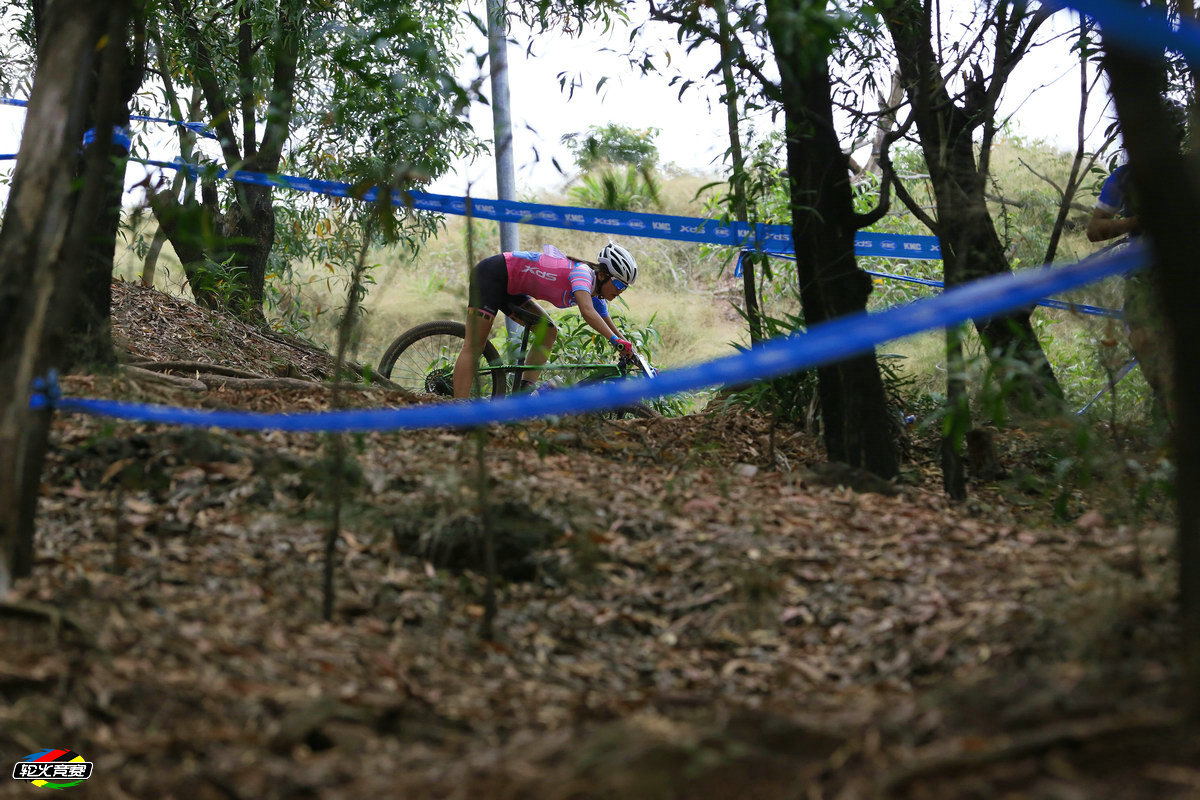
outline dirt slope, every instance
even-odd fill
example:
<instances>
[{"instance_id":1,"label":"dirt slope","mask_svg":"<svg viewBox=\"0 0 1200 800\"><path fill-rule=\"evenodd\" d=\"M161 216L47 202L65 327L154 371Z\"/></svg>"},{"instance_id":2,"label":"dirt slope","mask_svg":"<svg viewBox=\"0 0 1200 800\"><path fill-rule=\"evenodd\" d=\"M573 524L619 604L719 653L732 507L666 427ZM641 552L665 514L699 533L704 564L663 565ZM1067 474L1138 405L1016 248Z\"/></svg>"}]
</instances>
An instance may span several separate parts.
<instances>
[{"instance_id":1,"label":"dirt slope","mask_svg":"<svg viewBox=\"0 0 1200 800\"><path fill-rule=\"evenodd\" d=\"M476 798L1200 798L1200 733L1178 723L1169 529L1154 525L1112 525L1094 510L1061 527L1037 523L1046 501L999 486L975 486L971 505L951 508L939 495L931 459L917 441L899 491L820 467L820 444L804 433L776 431L754 415L711 413L688 418L610 422L581 417L493 429L480 435L442 430L345 437L342 467L333 440L314 435L201 431L59 415L41 501L35 573L0 608L0 758L4 763L47 747L71 748L95 763L95 777L70 792L97 798L471 797ZM118 339L133 361L202 361L295 382L167 384L143 375L66 378L67 393L226 408L305 410L329 407L330 390L297 382L330 374L329 357L135 286L117 288ZM487 601L479 541L494 536L502 580L492 640L480 637ZM322 620L323 553L336 506L339 520L334 620ZM415 401L399 392L348 391L349 404L377 406ZM0 797L25 797L34 789L0 776ZM1013 440L1005 458L1030 460L1035 440ZM480 486L491 522L480 528Z\"/></svg>"}]
</instances>

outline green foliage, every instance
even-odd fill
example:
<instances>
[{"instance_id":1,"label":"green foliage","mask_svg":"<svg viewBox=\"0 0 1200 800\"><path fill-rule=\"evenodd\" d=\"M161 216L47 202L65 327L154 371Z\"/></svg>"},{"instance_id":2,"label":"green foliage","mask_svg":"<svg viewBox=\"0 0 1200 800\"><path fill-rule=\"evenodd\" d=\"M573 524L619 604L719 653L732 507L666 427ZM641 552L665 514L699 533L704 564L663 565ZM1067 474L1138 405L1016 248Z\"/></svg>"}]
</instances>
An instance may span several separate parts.
<instances>
[{"instance_id":1,"label":"green foliage","mask_svg":"<svg viewBox=\"0 0 1200 800\"><path fill-rule=\"evenodd\" d=\"M756 381L730 392L727 396L726 406L737 405L775 415L777 419L806 428L817 416L817 374L815 370L804 370L763 381ZM802 314L785 313L780 316L762 315L763 334L767 339L802 333L807 328ZM749 347L735 343L737 350L748 351Z\"/></svg>"},{"instance_id":2,"label":"green foliage","mask_svg":"<svg viewBox=\"0 0 1200 800\"><path fill-rule=\"evenodd\" d=\"M578 313L567 313L555 318L558 333L551 361L568 364L589 363L611 363L615 361L615 352L611 344L597 333ZM653 361L654 348L662 341L654 325L653 317L645 325L639 325L621 314L613 314L614 322L624 335L648 360ZM502 333L492 339L498 350L504 352L507 342Z\"/></svg>"},{"instance_id":3,"label":"green foliage","mask_svg":"<svg viewBox=\"0 0 1200 800\"><path fill-rule=\"evenodd\" d=\"M140 94L141 112L162 115L162 106L181 109L180 95L203 96L204 109L193 106L192 113L207 120L221 132L220 156L225 166L293 173L350 183L357 199L373 187L412 188L446 171L455 158L477 152L481 147L463 114L473 95L454 78L461 59L455 41L462 20L454 8L429 0L363 0L355 3L318 0L247 0L232 7L217 0L195 0L191 3L166 6L152 20L153 61L163 70L162 96ZM294 308L300 297L290 273L292 263L311 262L343 271L352 263L337 254L345 249L328 235L328 225L337 229L351 212L341 206L343 200L278 190L273 211L282 221L267 271L283 284L262 291L283 310L284 324L303 330L313 313ZM438 216L389 207L387 215L375 214L378 241L403 241L413 250L438 227ZM218 185L218 201L227 209L239 208L241 194L226 181ZM261 213L243 209L225 217L232 221ZM205 25L202 20L226 18L229 24ZM291 135L303 127L303 137Z\"/></svg>"},{"instance_id":4,"label":"green foliage","mask_svg":"<svg viewBox=\"0 0 1200 800\"><path fill-rule=\"evenodd\" d=\"M607 126L591 125L586 133L569 133L561 138L573 155L581 170L588 172L606 167L624 165L645 170L652 169L658 165L659 153L654 141L660 132L658 128L635 129L610 122Z\"/></svg>"},{"instance_id":5,"label":"green foliage","mask_svg":"<svg viewBox=\"0 0 1200 800\"><path fill-rule=\"evenodd\" d=\"M551 367L542 371L539 382L562 386L569 385L582 381L612 379L615 375L617 355L609 342L595 332L579 314L568 313L554 319L559 331L550 361ZM645 324L639 324L622 315L614 314L613 319L622 333L649 362L653 363L655 351L663 341L652 316ZM702 393L691 392L671 397L653 399L649 404L659 413L668 416L691 413L697 410ZM493 345L503 354L506 362L517 362L519 347L513 345L501 334L492 338ZM602 365L592 369L553 369L554 365ZM536 335L536 331L530 336L530 347Z\"/></svg>"},{"instance_id":6,"label":"green foliage","mask_svg":"<svg viewBox=\"0 0 1200 800\"><path fill-rule=\"evenodd\" d=\"M776 419L797 426L807 428L820 419L817 371L811 368L763 381L755 381L730 391L726 396L726 407L736 405L775 415ZM896 439L902 439L904 434L904 411L914 387L914 379L899 367L903 356L891 353L881 353L876 357L888 405L893 434ZM807 327L802 314L785 313L780 316L762 315L764 335L769 339L803 334ZM734 343L737 350L748 351L750 347Z\"/></svg>"},{"instance_id":7,"label":"green foliage","mask_svg":"<svg viewBox=\"0 0 1200 800\"><path fill-rule=\"evenodd\" d=\"M1049 499L1053 513L1060 520L1072 520L1090 508L1100 511L1111 523L1145 521L1146 517L1161 520L1170 517L1174 495L1175 468L1152 440L1147 442L1142 428L1127 429L1123 426L1108 429L1073 415L1067 415L1044 422L1037 431L1039 447L1025 462L1016 464L1006 484L1008 488L1035 498L1039 503ZM1081 501L1086 493L1090 503L1085 506Z\"/></svg>"},{"instance_id":8,"label":"green foliage","mask_svg":"<svg viewBox=\"0 0 1200 800\"><path fill-rule=\"evenodd\" d=\"M366 210L349 203L343 203L333 207L324 214L307 213L308 209L286 206L277 208L276 245L270 256L265 295L270 319L275 327L298 334L308 331L318 318L334 309L320 304L311 305L303 301L305 288L319 281L324 285L326 295L333 298L344 297L362 247L362 230L359 224ZM360 278L363 286L376 284L373 272L377 265L370 264ZM299 263L306 263L313 269L301 270L296 268ZM360 306L357 313L363 314Z\"/></svg>"},{"instance_id":9,"label":"green foliage","mask_svg":"<svg viewBox=\"0 0 1200 800\"><path fill-rule=\"evenodd\" d=\"M580 184L570 188L568 194L575 204L589 207L622 211L638 211L659 206L659 181L652 170L629 165L623 169L605 168L593 173L582 175Z\"/></svg>"}]
</instances>

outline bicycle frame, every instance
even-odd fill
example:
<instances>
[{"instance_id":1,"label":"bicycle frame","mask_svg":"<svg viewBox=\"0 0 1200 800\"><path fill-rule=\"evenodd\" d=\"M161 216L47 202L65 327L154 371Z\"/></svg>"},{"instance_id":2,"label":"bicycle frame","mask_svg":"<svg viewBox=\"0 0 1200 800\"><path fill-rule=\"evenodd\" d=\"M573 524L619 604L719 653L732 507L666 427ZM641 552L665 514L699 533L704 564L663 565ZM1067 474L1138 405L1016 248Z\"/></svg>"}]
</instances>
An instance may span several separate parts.
<instances>
[{"instance_id":1,"label":"bicycle frame","mask_svg":"<svg viewBox=\"0 0 1200 800\"><path fill-rule=\"evenodd\" d=\"M536 366L528 366L518 359L517 363L493 364L482 366L478 369L478 373L490 375L497 373L519 376L527 370L554 372L589 372L580 381L595 381L625 377L631 370L619 362L565 363L554 363L550 362ZM655 372L640 354L635 354L630 360L645 377L655 377Z\"/></svg>"},{"instance_id":2,"label":"bicycle frame","mask_svg":"<svg viewBox=\"0 0 1200 800\"><path fill-rule=\"evenodd\" d=\"M529 352L529 342L532 332L529 326L524 328L517 360L515 364L493 364L479 369L480 373L492 374L497 372L510 373L519 379L520 374L526 370L551 371L573 371L592 370L593 374L585 376L581 381L590 381L603 380L628 376L632 364L644 377L653 378L657 375L656 371L640 353L621 354L616 363L608 362L559 364L547 363L536 366L527 366L524 362L525 354Z\"/></svg>"},{"instance_id":3,"label":"bicycle frame","mask_svg":"<svg viewBox=\"0 0 1200 800\"><path fill-rule=\"evenodd\" d=\"M466 335L466 326L460 322L444 320L422 323L404 332L391 343L380 360L379 372L384 377L395 378L399 367L403 385L413 391L445 396L452 395L452 371ZM495 346L487 342L475 371L491 386L490 395L500 396L519 389L519 377L525 370L532 370L546 377L573 373L581 377L568 379L566 383L589 383L642 375L653 378L656 373L641 354L619 354L615 361L595 361L580 363L547 363L534 367L526 364L521 350L513 357L503 358ZM527 348L529 339L525 337L522 344Z\"/></svg>"}]
</instances>

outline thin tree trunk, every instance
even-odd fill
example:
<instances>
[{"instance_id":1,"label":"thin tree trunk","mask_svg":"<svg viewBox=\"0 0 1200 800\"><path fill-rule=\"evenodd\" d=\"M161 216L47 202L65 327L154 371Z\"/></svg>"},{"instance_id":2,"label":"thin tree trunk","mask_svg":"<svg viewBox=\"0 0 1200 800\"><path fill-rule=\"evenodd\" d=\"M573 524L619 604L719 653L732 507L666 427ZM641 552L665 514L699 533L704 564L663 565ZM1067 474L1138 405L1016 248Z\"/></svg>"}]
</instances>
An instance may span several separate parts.
<instances>
[{"instance_id":1,"label":"thin tree trunk","mask_svg":"<svg viewBox=\"0 0 1200 800\"><path fill-rule=\"evenodd\" d=\"M192 66L227 165L249 171L271 173L279 170L285 142L290 134L302 25L300 10L291 3L279 6L277 25L269 41L255 45L247 40L248 19L237 28L240 81L232 87L224 85L213 67L213 57L199 33L202 24L183 0L170 0L169 9L190 33ZM207 221L196 214L193 204L173 202L164 191L157 194L153 206L157 217L182 261L198 303L221 306L252 322L264 322L263 305L268 258L274 244L276 219L272 202L273 187L234 183L235 198L226 214L217 213L214 194L207 193L203 203ZM256 121L255 96L245 91L257 57L266 57L271 75L268 112ZM233 120L240 119L243 139L240 150ZM255 139L261 121L262 142Z\"/></svg>"},{"instance_id":2,"label":"thin tree trunk","mask_svg":"<svg viewBox=\"0 0 1200 800\"><path fill-rule=\"evenodd\" d=\"M946 376L947 392L947 418L943 426L941 441L941 453L944 490L950 499L959 502L966 500L967 494L964 460L962 450L966 432L970 427L970 410L965 377L965 367L959 326L945 329Z\"/></svg>"},{"instance_id":3,"label":"thin tree trunk","mask_svg":"<svg viewBox=\"0 0 1200 800\"><path fill-rule=\"evenodd\" d=\"M57 294L55 288L77 286L90 228L79 221L95 215L101 204L103 177L109 166L104 159L89 158L85 180L77 188L72 169L81 138L93 84L88 65L80 63L78 53L95 53L116 19L128 19L130 2L95 3L90 0L58 0L49 9L13 184L0 235L0 594L30 569L37 493L48 431L44 412L29 411L29 392L33 378L59 362L63 348L62 330L77 298L73 290ZM101 118L96 120L101 147L107 147L113 121L101 106Z\"/></svg>"},{"instance_id":4,"label":"thin tree trunk","mask_svg":"<svg viewBox=\"0 0 1200 800\"><path fill-rule=\"evenodd\" d=\"M1003 76L996 75L986 88L980 77L968 85L961 108L949 94L933 49L930 9L917 0L896 0L883 16L896 48L901 77L908 93L937 204L937 233L941 242L946 287L951 287L1011 270L986 204L986 169L976 161L973 131L981 126L988 130L984 115L995 111L986 104L1003 82ZM988 320L977 320L974 325L987 346L988 357L996 363L1012 356L1028 366L1014 375L1022 398L1058 401L1064 396L1030 322L1029 308Z\"/></svg>"},{"instance_id":5,"label":"thin tree trunk","mask_svg":"<svg viewBox=\"0 0 1200 800\"><path fill-rule=\"evenodd\" d=\"M156 231L147 252L143 265L140 281L142 286L146 288L152 288L155 282L157 262L160 256L162 248L168 238L160 226Z\"/></svg>"},{"instance_id":6,"label":"thin tree trunk","mask_svg":"<svg viewBox=\"0 0 1200 800\"><path fill-rule=\"evenodd\" d=\"M1077 119L1077 146L1068 179L1061 193L1059 209L1047 248L1044 263L1051 263L1056 256L1057 248L1076 194L1084 179L1100 155L1115 139L1116 133L1111 134L1091 156L1086 158L1086 117L1089 97L1097 82L1098 74L1089 84L1088 75L1089 60L1085 49L1081 47L1079 88L1081 93L1080 109ZM1091 26L1086 22L1080 25L1080 39L1084 40Z\"/></svg>"},{"instance_id":7,"label":"thin tree trunk","mask_svg":"<svg viewBox=\"0 0 1200 800\"><path fill-rule=\"evenodd\" d=\"M69 344L63 366L67 369L93 364L111 366L116 363L111 334L111 285L128 153L128 145L114 141L113 128L127 129L130 115L129 102L143 80L145 65L145 38L143 17L134 18L133 51L128 48L130 20L127 12L111 14L106 45L92 56L95 88L87 124L95 127L92 144L85 147L78 163L78 174L82 180L93 158L107 166L101 182L101 196L96 209L79 209L77 213L86 214L77 221L88 228L82 279L75 289L81 295L77 313L72 316L68 329Z\"/></svg>"},{"instance_id":8,"label":"thin tree trunk","mask_svg":"<svg viewBox=\"0 0 1200 800\"><path fill-rule=\"evenodd\" d=\"M731 179L732 197L736 219L743 224L748 223L749 217L746 189L745 163L740 134L739 91L733 74L732 33L730 29L726 0L715 0L715 10L717 14L720 33L721 65L725 93L732 173ZM743 292L751 343L755 343L763 339L761 318L755 278L756 261L754 254L747 254L742 258Z\"/></svg>"}]
</instances>

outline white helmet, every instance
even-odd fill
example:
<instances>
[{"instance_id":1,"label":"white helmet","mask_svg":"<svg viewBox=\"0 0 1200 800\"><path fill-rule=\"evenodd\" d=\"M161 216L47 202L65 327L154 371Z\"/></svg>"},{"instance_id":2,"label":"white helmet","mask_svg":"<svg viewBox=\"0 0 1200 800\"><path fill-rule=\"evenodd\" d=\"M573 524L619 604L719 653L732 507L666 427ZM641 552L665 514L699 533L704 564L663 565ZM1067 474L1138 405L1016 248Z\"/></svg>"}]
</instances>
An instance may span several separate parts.
<instances>
[{"instance_id":1,"label":"white helmet","mask_svg":"<svg viewBox=\"0 0 1200 800\"><path fill-rule=\"evenodd\" d=\"M636 262L631 254L624 248L610 241L601 250L597 260L611 275L628 285L632 285L636 281L638 270Z\"/></svg>"}]
</instances>

